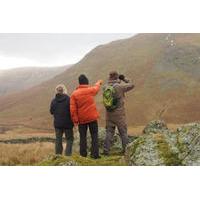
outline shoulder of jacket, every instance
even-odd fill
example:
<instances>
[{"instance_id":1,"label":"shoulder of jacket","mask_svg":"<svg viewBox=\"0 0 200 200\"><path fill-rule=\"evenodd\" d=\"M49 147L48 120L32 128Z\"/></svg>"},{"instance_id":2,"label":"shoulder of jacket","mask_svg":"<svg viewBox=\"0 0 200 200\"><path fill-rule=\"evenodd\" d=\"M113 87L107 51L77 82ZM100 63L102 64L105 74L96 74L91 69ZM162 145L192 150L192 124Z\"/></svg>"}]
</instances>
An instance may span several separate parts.
<instances>
[{"instance_id":1,"label":"shoulder of jacket","mask_svg":"<svg viewBox=\"0 0 200 200\"><path fill-rule=\"evenodd\" d=\"M65 95L68 100L69 98L71 97L67 94Z\"/></svg>"},{"instance_id":2,"label":"shoulder of jacket","mask_svg":"<svg viewBox=\"0 0 200 200\"><path fill-rule=\"evenodd\" d=\"M76 95L77 91L77 89L73 91L71 95L71 97L75 95Z\"/></svg>"},{"instance_id":3,"label":"shoulder of jacket","mask_svg":"<svg viewBox=\"0 0 200 200\"><path fill-rule=\"evenodd\" d=\"M69 101L70 100L70 96L68 95L66 95L66 100Z\"/></svg>"}]
</instances>

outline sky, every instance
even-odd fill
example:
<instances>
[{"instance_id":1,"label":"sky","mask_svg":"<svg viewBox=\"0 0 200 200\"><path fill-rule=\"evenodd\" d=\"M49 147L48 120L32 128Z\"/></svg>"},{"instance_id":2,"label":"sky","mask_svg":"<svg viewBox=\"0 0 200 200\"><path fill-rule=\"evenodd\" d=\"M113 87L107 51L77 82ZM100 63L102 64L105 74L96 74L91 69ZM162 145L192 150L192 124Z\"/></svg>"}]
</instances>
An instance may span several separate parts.
<instances>
[{"instance_id":1,"label":"sky","mask_svg":"<svg viewBox=\"0 0 200 200\"><path fill-rule=\"evenodd\" d=\"M103 44L116 40L130 37L134 35L134 34L119 33L115 34L64 34L32 33L23 33L25 34L17 33L18 34L12 33L0 33L0 69L8 69L20 67L45 67L60 66L77 63L84 55L97 46Z\"/></svg>"}]
</instances>

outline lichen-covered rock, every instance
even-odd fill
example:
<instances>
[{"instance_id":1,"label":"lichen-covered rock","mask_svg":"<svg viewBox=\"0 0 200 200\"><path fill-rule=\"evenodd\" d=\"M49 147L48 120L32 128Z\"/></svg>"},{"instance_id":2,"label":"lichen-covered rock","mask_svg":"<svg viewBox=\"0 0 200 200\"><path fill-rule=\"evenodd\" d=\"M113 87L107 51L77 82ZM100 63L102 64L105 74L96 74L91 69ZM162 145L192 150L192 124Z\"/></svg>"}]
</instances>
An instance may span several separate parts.
<instances>
[{"instance_id":1,"label":"lichen-covered rock","mask_svg":"<svg viewBox=\"0 0 200 200\"><path fill-rule=\"evenodd\" d=\"M143 131L143 133L147 134L152 133L158 133L158 132L160 133L164 131L168 130L167 124L162 120L156 120L149 122L146 126Z\"/></svg>"},{"instance_id":2,"label":"lichen-covered rock","mask_svg":"<svg viewBox=\"0 0 200 200\"><path fill-rule=\"evenodd\" d=\"M128 165L137 165L142 166L140 165L149 166L170 165L179 165L181 164L177 153L173 150L168 142L169 138L166 138L165 134L157 133L152 133L141 136L133 142L128 145L126 152L125 158Z\"/></svg>"},{"instance_id":3,"label":"lichen-covered rock","mask_svg":"<svg viewBox=\"0 0 200 200\"><path fill-rule=\"evenodd\" d=\"M178 139L178 145L180 152L179 156L182 161L183 165L200 165L200 124L196 123L190 123L192 124L187 124L177 129Z\"/></svg>"},{"instance_id":4,"label":"lichen-covered rock","mask_svg":"<svg viewBox=\"0 0 200 200\"><path fill-rule=\"evenodd\" d=\"M152 122L146 126L145 134L141 136L137 139L128 145L126 152L125 158L127 165L143 165L147 166L164 165L200 165L200 124L197 123L187 124L177 129L177 131L173 132L168 129L165 123L162 123L163 126L157 125L159 123L152 123ZM157 132L154 130L158 129ZM156 124L156 126L153 125Z\"/></svg>"}]
</instances>

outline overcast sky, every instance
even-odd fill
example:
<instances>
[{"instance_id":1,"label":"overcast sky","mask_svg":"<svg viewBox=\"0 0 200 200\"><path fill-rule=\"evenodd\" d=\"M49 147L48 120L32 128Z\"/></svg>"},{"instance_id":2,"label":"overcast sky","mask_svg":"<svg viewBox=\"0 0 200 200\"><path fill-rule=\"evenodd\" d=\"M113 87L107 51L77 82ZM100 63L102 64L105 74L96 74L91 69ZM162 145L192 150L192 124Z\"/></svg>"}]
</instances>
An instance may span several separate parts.
<instances>
[{"instance_id":1,"label":"overcast sky","mask_svg":"<svg viewBox=\"0 0 200 200\"><path fill-rule=\"evenodd\" d=\"M4 34L0 33L0 69L6 69L19 67L40 66L59 66L76 63L87 53L91 50L98 45L103 44L119 39L130 37L135 34Z\"/></svg>"}]
</instances>

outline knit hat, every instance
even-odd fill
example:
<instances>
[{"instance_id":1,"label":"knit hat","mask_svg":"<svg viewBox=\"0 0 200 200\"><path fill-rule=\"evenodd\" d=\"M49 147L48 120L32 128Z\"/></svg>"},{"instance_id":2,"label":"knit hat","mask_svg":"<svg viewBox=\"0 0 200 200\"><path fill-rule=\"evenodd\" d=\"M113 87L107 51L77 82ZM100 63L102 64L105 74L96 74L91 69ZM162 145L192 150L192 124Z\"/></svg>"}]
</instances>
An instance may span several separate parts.
<instances>
[{"instance_id":1,"label":"knit hat","mask_svg":"<svg viewBox=\"0 0 200 200\"><path fill-rule=\"evenodd\" d=\"M87 77L83 74L81 74L78 79L79 80L79 84L82 85L88 85L89 83L89 81Z\"/></svg>"}]
</instances>

